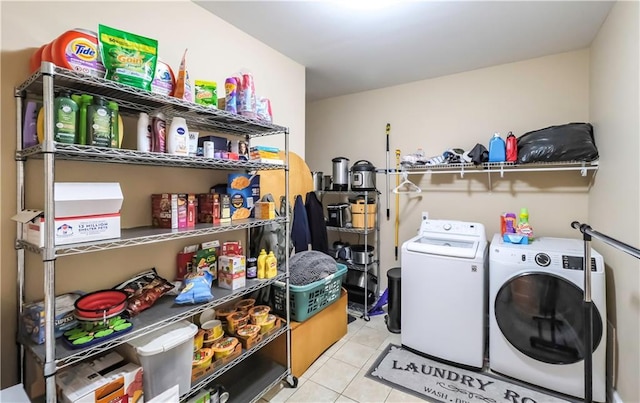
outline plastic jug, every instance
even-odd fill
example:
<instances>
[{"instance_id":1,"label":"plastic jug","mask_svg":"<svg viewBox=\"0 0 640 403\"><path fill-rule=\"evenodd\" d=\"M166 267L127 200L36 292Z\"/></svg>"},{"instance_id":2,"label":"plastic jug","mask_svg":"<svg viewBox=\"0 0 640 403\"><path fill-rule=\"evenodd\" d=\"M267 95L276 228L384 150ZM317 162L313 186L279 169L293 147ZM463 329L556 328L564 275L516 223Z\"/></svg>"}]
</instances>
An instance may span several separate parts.
<instances>
[{"instance_id":1,"label":"plastic jug","mask_svg":"<svg viewBox=\"0 0 640 403\"><path fill-rule=\"evenodd\" d=\"M517 140L515 136L512 132L509 132L506 142L506 161L509 162L516 162L517 158Z\"/></svg>"},{"instance_id":2,"label":"plastic jug","mask_svg":"<svg viewBox=\"0 0 640 403\"><path fill-rule=\"evenodd\" d=\"M495 133L493 137L489 143L489 162L506 162L506 146L504 140L500 137L499 133Z\"/></svg>"}]
</instances>

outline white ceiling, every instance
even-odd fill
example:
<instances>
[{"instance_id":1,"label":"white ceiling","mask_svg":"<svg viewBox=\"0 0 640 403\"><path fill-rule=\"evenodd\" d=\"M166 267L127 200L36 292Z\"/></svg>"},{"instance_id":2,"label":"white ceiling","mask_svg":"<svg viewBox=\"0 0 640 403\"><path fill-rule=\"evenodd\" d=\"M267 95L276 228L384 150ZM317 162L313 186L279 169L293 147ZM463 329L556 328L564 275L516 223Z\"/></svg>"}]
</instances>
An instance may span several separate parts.
<instances>
[{"instance_id":1,"label":"white ceiling","mask_svg":"<svg viewBox=\"0 0 640 403\"><path fill-rule=\"evenodd\" d=\"M614 3L610 1L408 1L396 0L395 4L375 9L360 9L347 6L351 0L331 1L196 1L199 5L276 50L305 66L307 99L311 101L451 74L563 52L589 47ZM380 0L359 0L371 4Z\"/></svg>"}]
</instances>

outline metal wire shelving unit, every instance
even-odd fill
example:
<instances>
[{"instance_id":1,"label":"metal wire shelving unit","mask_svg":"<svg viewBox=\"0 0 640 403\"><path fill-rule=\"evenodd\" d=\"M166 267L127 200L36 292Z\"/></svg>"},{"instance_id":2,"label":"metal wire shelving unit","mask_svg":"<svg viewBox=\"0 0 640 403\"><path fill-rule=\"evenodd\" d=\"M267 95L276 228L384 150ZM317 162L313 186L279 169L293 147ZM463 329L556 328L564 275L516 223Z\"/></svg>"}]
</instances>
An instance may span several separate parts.
<instances>
[{"instance_id":1,"label":"metal wire shelving unit","mask_svg":"<svg viewBox=\"0 0 640 403\"><path fill-rule=\"evenodd\" d=\"M377 190L320 190L322 191L315 191L321 195L321 202L324 202L324 196L329 195L365 197L364 212L363 216L364 228L327 226L327 231L332 232L363 235L363 245L368 245L369 238L372 234L375 238L374 257L371 262L365 262L365 264L355 264L347 261L347 269L364 273L363 304L355 303L349 303L349 311L356 315L360 315L366 321L370 321L369 311L372 304L368 304L369 292L372 292L376 301L379 297L380 271L380 215L380 192ZM376 281L376 286L374 290L368 290L368 276L374 274ZM370 213L368 207L370 199L374 199L374 203L376 206L376 213ZM370 214L374 216L374 227L368 227L368 219ZM375 273L373 273L372 268L375 268Z\"/></svg>"},{"instance_id":2,"label":"metal wire shelving unit","mask_svg":"<svg viewBox=\"0 0 640 403\"><path fill-rule=\"evenodd\" d=\"M247 280L246 287L233 291L213 287L214 300L208 303L192 306L176 306L170 297L160 298L153 307L130 319L134 326L131 332L84 349L70 349L54 338L55 294L55 262L58 257L102 251L253 228L273 223L274 220L245 219L223 224L198 224L195 228L174 230L149 227L122 229L120 238L101 241L55 246L54 241L54 227L48 217L55 217L53 188L55 180L55 160L62 160L234 171L285 170L285 197L289 195L289 132L287 128L149 92L107 80L85 75L44 62L40 69L15 89L17 127L16 131L17 211L25 210L25 173L27 159L43 159L44 183L44 246L34 245L22 239L23 224L18 222L16 228L17 281L19 316L23 313L26 275L25 264L25 251L39 254L44 262L45 344L39 345L20 338L20 365L24 362L25 349L30 350L43 367L46 386L46 402L56 402L55 374L58 370L97 355L139 336L166 326L269 286L276 281L284 281L286 285L286 311L285 324L277 331L208 376L193 383L189 392L181 396L181 401L194 394L203 386L243 363L252 368L264 367L265 371L252 377L253 386L243 383L242 401L255 401L272 386L285 379L295 388L297 380L291 373L291 348L288 256L286 255L279 275L269 280ZM135 151L130 150L57 143L53 141L53 108L54 92L61 89L101 96L118 103L120 114L135 115L141 112L161 111L169 118L176 116L185 117L190 128L222 133L247 139L272 135L284 135L285 151L285 164L268 164L249 161L236 161ZM44 108L44 141L40 144L26 149L22 148L22 124L23 104L27 98L41 100ZM272 362L265 363L265 358L255 353L282 334L286 334L286 367ZM276 219L286 227L286 251L289 247L290 218L288 210L285 216Z\"/></svg>"}]
</instances>

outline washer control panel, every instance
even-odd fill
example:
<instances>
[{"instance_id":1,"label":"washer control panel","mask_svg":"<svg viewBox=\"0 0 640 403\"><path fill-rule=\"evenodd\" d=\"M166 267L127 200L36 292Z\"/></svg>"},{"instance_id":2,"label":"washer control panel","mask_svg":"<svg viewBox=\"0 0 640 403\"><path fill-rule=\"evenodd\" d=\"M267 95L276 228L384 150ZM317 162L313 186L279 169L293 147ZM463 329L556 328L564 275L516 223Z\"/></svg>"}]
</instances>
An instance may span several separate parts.
<instances>
[{"instance_id":1,"label":"washer control panel","mask_svg":"<svg viewBox=\"0 0 640 403\"><path fill-rule=\"evenodd\" d=\"M584 258L581 256L574 256L562 255L562 265L563 269L578 270L582 271L584 267ZM595 258L591 258L591 271L594 272L596 271L596 262Z\"/></svg>"},{"instance_id":2,"label":"washer control panel","mask_svg":"<svg viewBox=\"0 0 640 403\"><path fill-rule=\"evenodd\" d=\"M423 219L421 224L420 231L421 234L430 233L442 234L481 237L479 236L485 237L483 224L457 221L441 220Z\"/></svg>"}]
</instances>

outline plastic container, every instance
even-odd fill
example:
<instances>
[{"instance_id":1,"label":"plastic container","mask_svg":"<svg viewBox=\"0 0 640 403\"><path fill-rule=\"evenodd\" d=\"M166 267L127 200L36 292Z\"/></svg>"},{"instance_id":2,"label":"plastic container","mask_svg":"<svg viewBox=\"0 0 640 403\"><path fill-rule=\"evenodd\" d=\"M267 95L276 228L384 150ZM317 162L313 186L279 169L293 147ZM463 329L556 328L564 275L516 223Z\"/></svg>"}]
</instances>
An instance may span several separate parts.
<instances>
[{"instance_id":1,"label":"plastic container","mask_svg":"<svg viewBox=\"0 0 640 403\"><path fill-rule=\"evenodd\" d=\"M111 134L110 132L111 140L111 148L119 148L120 144L120 133L118 125L119 117L119 107L117 103L113 101L108 101L108 109L110 110L111 120Z\"/></svg>"},{"instance_id":2,"label":"plastic container","mask_svg":"<svg viewBox=\"0 0 640 403\"><path fill-rule=\"evenodd\" d=\"M151 146L153 152L166 153L166 124L165 115L161 112L155 112L151 118L152 137Z\"/></svg>"},{"instance_id":3,"label":"plastic container","mask_svg":"<svg viewBox=\"0 0 640 403\"><path fill-rule=\"evenodd\" d=\"M129 341L128 345L135 349L145 374L144 385L144 392L145 400L149 400L175 385L178 384L180 395L184 395L190 390L191 382L191 371L193 356L193 339L198 330L197 326L186 321L180 321L169 325L155 331Z\"/></svg>"},{"instance_id":4,"label":"plastic container","mask_svg":"<svg viewBox=\"0 0 640 403\"><path fill-rule=\"evenodd\" d=\"M64 33L52 42L50 49L51 60L58 66L81 73L101 78L105 77L105 69L99 56L98 43L96 32L79 28L75 28Z\"/></svg>"},{"instance_id":5,"label":"plastic container","mask_svg":"<svg viewBox=\"0 0 640 403\"><path fill-rule=\"evenodd\" d=\"M266 277L266 260L268 255L267 254L265 250L266 249L262 249L257 259L257 278L260 279L265 279Z\"/></svg>"},{"instance_id":6,"label":"plastic container","mask_svg":"<svg viewBox=\"0 0 640 403\"><path fill-rule=\"evenodd\" d=\"M189 140L187 124L185 119L181 117L174 117L171 122L167 136L166 152L173 155L188 155L188 144Z\"/></svg>"},{"instance_id":7,"label":"plastic container","mask_svg":"<svg viewBox=\"0 0 640 403\"><path fill-rule=\"evenodd\" d=\"M236 334L237 330L245 326L249 323L249 315L243 312L235 312L227 317L227 321L228 323L227 328L229 333Z\"/></svg>"},{"instance_id":8,"label":"plastic container","mask_svg":"<svg viewBox=\"0 0 640 403\"><path fill-rule=\"evenodd\" d=\"M517 160L517 139L513 133L509 132L506 142L506 161L509 162L516 162Z\"/></svg>"},{"instance_id":9,"label":"plastic container","mask_svg":"<svg viewBox=\"0 0 640 403\"><path fill-rule=\"evenodd\" d=\"M137 126L137 150L144 152L151 152L152 135L152 131L148 114L143 112L141 112L138 119Z\"/></svg>"},{"instance_id":10,"label":"plastic container","mask_svg":"<svg viewBox=\"0 0 640 403\"><path fill-rule=\"evenodd\" d=\"M97 96L93 98L93 103L87 107L87 144L89 145L101 147L111 147L111 113L104 98Z\"/></svg>"},{"instance_id":11,"label":"plastic container","mask_svg":"<svg viewBox=\"0 0 640 403\"><path fill-rule=\"evenodd\" d=\"M489 162L506 162L506 146L504 140L500 137L499 133L495 133L493 137L489 143Z\"/></svg>"},{"instance_id":12,"label":"plastic container","mask_svg":"<svg viewBox=\"0 0 640 403\"><path fill-rule=\"evenodd\" d=\"M272 314L269 314L266 319L265 321L260 324L260 334L264 334L271 330L274 327L276 319L276 316Z\"/></svg>"},{"instance_id":13,"label":"plastic container","mask_svg":"<svg viewBox=\"0 0 640 403\"><path fill-rule=\"evenodd\" d=\"M246 314L248 314L249 310L255 305L255 299L250 298L248 299L244 299L237 302L235 306L237 310Z\"/></svg>"},{"instance_id":14,"label":"plastic container","mask_svg":"<svg viewBox=\"0 0 640 403\"><path fill-rule=\"evenodd\" d=\"M228 356L233 353L235 348L238 343L238 339L234 337L227 337L216 343L211 347L214 352L215 359L220 359Z\"/></svg>"},{"instance_id":15,"label":"plastic container","mask_svg":"<svg viewBox=\"0 0 640 403\"><path fill-rule=\"evenodd\" d=\"M265 261L265 275L267 279L273 278L277 276L277 259L274 254L273 251L270 251Z\"/></svg>"},{"instance_id":16,"label":"plastic container","mask_svg":"<svg viewBox=\"0 0 640 403\"><path fill-rule=\"evenodd\" d=\"M64 89L55 99L54 104L54 139L56 142L73 144L75 140L77 124L78 106L74 100L70 97L70 93Z\"/></svg>"},{"instance_id":17,"label":"plastic container","mask_svg":"<svg viewBox=\"0 0 640 403\"><path fill-rule=\"evenodd\" d=\"M342 280L347 272L347 265L337 263L337 271L333 274L325 278L304 286L298 286L290 285L290 318L295 321L302 322L308 319L335 301L340 297L342 285ZM271 286L274 293L274 311L280 315L285 315L286 290L284 282L276 282Z\"/></svg>"},{"instance_id":18,"label":"plastic container","mask_svg":"<svg viewBox=\"0 0 640 403\"><path fill-rule=\"evenodd\" d=\"M202 348L194 352L193 357L192 365L193 369L204 369L208 368L211 364L213 356L213 350L209 348Z\"/></svg>"},{"instance_id":19,"label":"plastic container","mask_svg":"<svg viewBox=\"0 0 640 403\"><path fill-rule=\"evenodd\" d=\"M245 339L249 339L256 336L261 330L261 326L257 325L249 324L237 330L237 336L242 338Z\"/></svg>"},{"instance_id":20,"label":"plastic container","mask_svg":"<svg viewBox=\"0 0 640 403\"><path fill-rule=\"evenodd\" d=\"M263 322L267 320L268 314L269 316L270 307L265 305L260 305L254 307L249 310L249 314L251 317L251 323L258 325L262 324Z\"/></svg>"}]
</instances>

